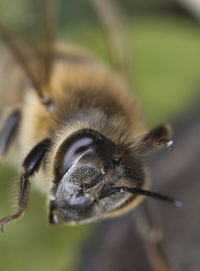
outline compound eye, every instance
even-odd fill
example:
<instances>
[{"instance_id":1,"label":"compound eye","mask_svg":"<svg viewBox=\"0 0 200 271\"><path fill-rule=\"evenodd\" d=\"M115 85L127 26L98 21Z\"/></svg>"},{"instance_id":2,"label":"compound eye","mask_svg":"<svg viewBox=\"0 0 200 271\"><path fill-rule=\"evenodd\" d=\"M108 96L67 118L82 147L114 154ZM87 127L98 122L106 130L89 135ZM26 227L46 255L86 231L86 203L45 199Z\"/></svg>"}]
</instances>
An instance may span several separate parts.
<instances>
[{"instance_id":1,"label":"compound eye","mask_svg":"<svg viewBox=\"0 0 200 271\"><path fill-rule=\"evenodd\" d=\"M73 164L74 161L83 153L88 149L95 144L95 140L92 136L88 135L81 135L77 134L70 138L60 146L60 148L57 154L56 164L59 166L56 169L57 173L61 176L63 176L69 169Z\"/></svg>"}]
</instances>

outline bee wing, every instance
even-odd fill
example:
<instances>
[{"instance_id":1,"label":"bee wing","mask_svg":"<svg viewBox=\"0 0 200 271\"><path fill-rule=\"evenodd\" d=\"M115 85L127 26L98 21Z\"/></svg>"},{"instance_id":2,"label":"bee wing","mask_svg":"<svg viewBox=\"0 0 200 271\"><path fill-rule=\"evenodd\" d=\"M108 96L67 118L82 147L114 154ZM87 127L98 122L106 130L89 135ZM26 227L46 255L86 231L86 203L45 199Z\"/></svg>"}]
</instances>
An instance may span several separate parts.
<instances>
[{"instance_id":1,"label":"bee wing","mask_svg":"<svg viewBox=\"0 0 200 271\"><path fill-rule=\"evenodd\" d=\"M49 0L44 0L37 3L37 1L31 1L29 6L30 11L26 12L22 17L21 27L23 35L23 41L17 41L7 30L1 22L0 25L0 36L3 40L10 52L21 68L34 89L37 93L43 103L47 103L49 98L48 95L48 87L49 79L51 74L53 59L53 21L52 2Z\"/></svg>"}]
</instances>

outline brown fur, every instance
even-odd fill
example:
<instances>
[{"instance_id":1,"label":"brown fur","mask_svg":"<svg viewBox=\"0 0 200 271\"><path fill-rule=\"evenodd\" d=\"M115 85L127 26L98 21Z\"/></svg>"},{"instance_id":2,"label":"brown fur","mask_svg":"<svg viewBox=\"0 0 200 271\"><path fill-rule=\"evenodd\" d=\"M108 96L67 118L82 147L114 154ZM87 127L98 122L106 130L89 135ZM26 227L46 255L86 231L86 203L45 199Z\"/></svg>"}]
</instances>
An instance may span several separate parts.
<instances>
[{"instance_id":1,"label":"brown fur","mask_svg":"<svg viewBox=\"0 0 200 271\"><path fill-rule=\"evenodd\" d=\"M22 109L22 119L19 132L18 140L20 148L20 159L17 160L21 163L30 150L40 141L46 138L50 138L53 144L46 160L48 169L39 173L36 183L39 189L48 193L51 187L54 176L53 170L55 161L55 156L58 149L67 136L76 131L83 128L91 128L103 134L110 139L116 144L123 144L132 145L136 144L138 138L145 133L144 123L132 94L123 80L119 79L117 75L112 73L100 63L97 62L77 49L77 55L73 46L59 45L57 50L59 58L55 58L50 83L43 93L48 93L53 100L55 109L54 112L49 112L48 108L42 104L37 95L30 86L20 92L25 95L18 95L22 97L20 102ZM136 199L134 202L130 202L123 211L127 210L137 203ZM68 59L68 55L73 55L73 58ZM72 47L72 54L69 53ZM25 82L27 78L22 78ZM22 82L21 84L27 85Z\"/></svg>"},{"instance_id":2,"label":"brown fur","mask_svg":"<svg viewBox=\"0 0 200 271\"><path fill-rule=\"evenodd\" d=\"M63 61L59 60L55 61L48 90L55 106L55 112L51 113L40 101L37 95L30 87L26 89L22 104L22 110L23 114L19 138L20 146L22 149L22 159L33 146L46 137L52 138L56 146L70 133L78 129L92 127L103 133L116 143L125 140L131 142L137 137L145 133L144 125L135 101L126 84L99 63L92 60L88 57L88 62L68 61L62 46L62 50L58 52L59 55L63 54ZM84 106L84 110L89 110L91 115L86 117L82 113L78 113L80 109L80 105ZM79 49L76 57L82 59L86 59L86 55L80 55ZM68 55L70 51L66 45L66 51Z\"/></svg>"},{"instance_id":3,"label":"brown fur","mask_svg":"<svg viewBox=\"0 0 200 271\"><path fill-rule=\"evenodd\" d=\"M19 156L17 160L21 164L31 149L41 141L48 138L51 142L51 146L47 153L42 166L36 179L36 183L39 189L48 195L55 179L55 169L58 161L57 156L60 147L66 139L76 132L83 129L87 129L95 131L104 136L108 141L117 146L113 155L121 155L124 164L123 175L117 179L117 170L112 168L108 170L105 177L100 184L99 189L97 185L89 191L89 197L96 199L104 184L108 187L114 181L118 187L135 187L143 189L147 187L149 178L140 156L143 150L150 149L158 144L168 142L168 130L164 127L155 130L153 133L146 134L146 129L137 104L125 82L101 64L79 50L67 45L56 45L54 49L54 58L51 69L50 80L45 84L41 81L40 89L43 95L50 98L51 103L50 106L43 103L37 92L28 83L26 77L21 74L20 68L13 66L11 71L20 73L20 83L16 79L17 87L17 105L21 108L22 116L18 134ZM89 215L83 213L80 217L73 217L67 222L75 223L91 221L97 218L115 216L126 212L135 206L141 201L142 196L125 193L121 193L98 203L92 202L96 204ZM36 76L40 61L37 64L37 59L33 59L30 53L29 66ZM92 162L95 166L97 171L96 174L100 171L101 167L97 156L97 160ZM82 177L77 175L77 182L82 182ZM157 130L158 130L162 138L157 138ZM38 74L37 81L40 77L40 69L38 69ZM7 95L8 101L11 96ZM87 180L91 181L91 177Z\"/></svg>"}]
</instances>

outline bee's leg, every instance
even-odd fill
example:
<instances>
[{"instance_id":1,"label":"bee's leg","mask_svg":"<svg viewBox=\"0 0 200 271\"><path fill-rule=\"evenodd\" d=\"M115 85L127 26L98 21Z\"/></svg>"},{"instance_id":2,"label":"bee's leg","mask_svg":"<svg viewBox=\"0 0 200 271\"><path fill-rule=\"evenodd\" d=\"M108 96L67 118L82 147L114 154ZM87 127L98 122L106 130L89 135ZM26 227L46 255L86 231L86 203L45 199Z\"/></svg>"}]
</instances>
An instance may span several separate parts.
<instances>
[{"instance_id":1,"label":"bee's leg","mask_svg":"<svg viewBox=\"0 0 200 271\"><path fill-rule=\"evenodd\" d=\"M45 139L36 145L30 152L25 159L23 163L23 172L21 176L20 189L19 199L18 203L19 207L18 211L15 214L7 216L1 219L0 220L0 226L2 232L3 230L3 225L7 223L12 220L15 220L22 216L26 209L28 203L30 187L30 177L31 177L38 171L41 164L43 158L50 144L50 140L49 139Z\"/></svg>"},{"instance_id":2,"label":"bee's leg","mask_svg":"<svg viewBox=\"0 0 200 271\"><path fill-rule=\"evenodd\" d=\"M126 76L130 77L130 51L128 47L128 42L126 41L125 24L125 18L121 9L117 4L116 1L110 0L90 0L90 1L94 7L99 18L107 39L108 41L109 52L111 59L113 65L121 72ZM132 78L127 78L130 79Z\"/></svg>"},{"instance_id":3,"label":"bee's leg","mask_svg":"<svg viewBox=\"0 0 200 271\"><path fill-rule=\"evenodd\" d=\"M174 266L169 259L163 247L163 235L160 218L160 214L158 209L155 204L153 206L149 204L145 203L136 210L135 211L135 215L137 224L138 232L139 232L144 245L145 250L149 261L154 271L178 271L177 267Z\"/></svg>"},{"instance_id":4,"label":"bee's leg","mask_svg":"<svg viewBox=\"0 0 200 271\"><path fill-rule=\"evenodd\" d=\"M29 62L26 58L23 51L14 40L10 34L8 32L2 23L0 23L0 35L1 39L2 39L12 55L15 59L18 64L22 69L22 70L26 76L29 80L34 90L37 94L42 103L48 107L49 111L51 111L53 107L52 101L49 95L44 95L41 82L35 76L31 68L31 66L29 66ZM49 78L49 74L48 75L47 73L45 77ZM47 72L48 74L49 72L49 68ZM50 58L52 57L48 57L48 59ZM44 82L47 83L49 82Z\"/></svg>"},{"instance_id":5,"label":"bee's leg","mask_svg":"<svg viewBox=\"0 0 200 271\"><path fill-rule=\"evenodd\" d=\"M173 146L173 142L170 138L171 134L171 130L169 126L167 125L162 125L158 126L152 130L145 136L144 137L141 142L143 146L140 147L144 150L142 151L147 151L155 148L164 145L171 150L172 150Z\"/></svg>"},{"instance_id":6,"label":"bee's leg","mask_svg":"<svg viewBox=\"0 0 200 271\"><path fill-rule=\"evenodd\" d=\"M21 112L17 110L16 110L9 116L4 126L0 135L0 158L2 158L6 153L9 147L11 142L15 135L17 129L20 122L21 116Z\"/></svg>"}]
</instances>

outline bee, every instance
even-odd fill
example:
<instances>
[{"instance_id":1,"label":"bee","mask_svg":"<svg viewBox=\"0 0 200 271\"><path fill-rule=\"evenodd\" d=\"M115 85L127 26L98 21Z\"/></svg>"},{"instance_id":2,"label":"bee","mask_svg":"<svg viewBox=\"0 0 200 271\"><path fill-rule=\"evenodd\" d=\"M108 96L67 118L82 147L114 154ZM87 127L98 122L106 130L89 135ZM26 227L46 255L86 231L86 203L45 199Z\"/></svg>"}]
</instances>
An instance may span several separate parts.
<instances>
[{"instance_id":1,"label":"bee","mask_svg":"<svg viewBox=\"0 0 200 271\"><path fill-rule=\"evenodd\" d=\"M172 147L171 133L169 125L160 125L149 131L147 129L136 101L130 89L126 83L118 74L111 71L99 61L67 43L63 44L54 42L47 34L46 42L37 46L37 54L24 45L18 46L1 24L0 34L10 51L15 61L9 71L9 78L15 78L12 83L17 87L5 93L10 97L15 93L18 99L12 106L16 108L10 115L5 123L0 136L0 154L3 158L12 142L16 141L18 146L17 157L18 163L22 164L20 187L17 212L0 219L1 231L8 222L20 218L27 210L29 195L32 181L36 183L40 190L44 191L48 197L49 219L49 225L85 223L120 215L132 209L146 196L169 202L177 206L181 206L181 202L168 196L148 190L149 180L148 170L145 164L144 157L149 151L163 146ZM18 77L14 76L17 72Z\"/></svg>"}]
</instances>

